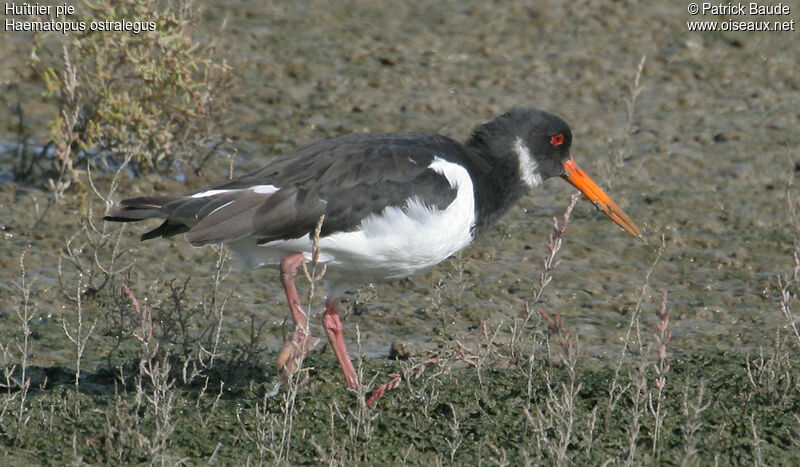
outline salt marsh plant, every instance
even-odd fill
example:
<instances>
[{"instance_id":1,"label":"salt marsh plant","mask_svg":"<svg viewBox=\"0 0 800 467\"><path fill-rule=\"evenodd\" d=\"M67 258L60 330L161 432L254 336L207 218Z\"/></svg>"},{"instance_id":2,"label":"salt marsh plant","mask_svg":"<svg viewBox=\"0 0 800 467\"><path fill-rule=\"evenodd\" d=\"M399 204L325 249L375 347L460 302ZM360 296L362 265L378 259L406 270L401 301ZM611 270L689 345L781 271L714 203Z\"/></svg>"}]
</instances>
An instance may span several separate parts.
<instances>
[{"instance_id":1,"label":"salt marsh plant","mask_svg":"<svg viewBox=\"0 0 800 467\"><path fill-rule=\"evenodd\" d=\"M203 11L189 1L180 0L169 3L97 0L82 4L71 19L86 22L136 20L155 24L155 31L141 34L103 34L90 31L76 32L57 50L50 49L49 44L64 42L51 40L51 33L38 33L31 54L31 67L43 80L47 94L61 108L50 124L50 146L55 150L47 174L55 191L62 193L74 182L87 183L81 175L92 163L101 168L117 168L127 160L135 172L182 170L199 170L222 140L220 120L224 119L234 71L220 56L219 44L212 40L199 40L191 34ZM32 176L32 170L21 170L36 166L30 162L19 167L17 176ZM37 157L46 158L48 150Z\"/></svg>"}]
</instances>

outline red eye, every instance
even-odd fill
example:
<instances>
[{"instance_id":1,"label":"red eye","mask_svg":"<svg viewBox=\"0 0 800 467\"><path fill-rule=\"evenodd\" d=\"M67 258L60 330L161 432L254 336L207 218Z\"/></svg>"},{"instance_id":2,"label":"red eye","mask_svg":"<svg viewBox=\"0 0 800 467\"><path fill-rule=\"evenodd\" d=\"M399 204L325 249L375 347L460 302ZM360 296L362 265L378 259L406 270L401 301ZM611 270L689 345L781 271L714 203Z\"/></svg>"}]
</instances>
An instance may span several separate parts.
<instances>
[{"instance_id":1,"label":"red eye","mask_svg":"<svg viewBox=\"0 0 800 467\"><path fill-rule=\"evenodd\" d=\"M556 134L558 135L551 136L550 140L552 145L557 146L561 145L564 141L564 135L562 134Z\"/></svg>"}]
</instances>

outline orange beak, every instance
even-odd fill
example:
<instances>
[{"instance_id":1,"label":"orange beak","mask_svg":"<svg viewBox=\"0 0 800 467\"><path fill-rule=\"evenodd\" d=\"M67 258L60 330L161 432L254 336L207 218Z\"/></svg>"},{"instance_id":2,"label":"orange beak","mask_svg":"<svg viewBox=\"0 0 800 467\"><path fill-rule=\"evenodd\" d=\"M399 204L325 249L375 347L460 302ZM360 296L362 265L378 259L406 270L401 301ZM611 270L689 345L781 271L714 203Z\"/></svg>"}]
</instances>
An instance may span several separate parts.
<instances>
[{"instance_id":1,"label":"orange beak","mask_svg":"<svg viewBox=\"0 0 800 467\"><path fill-rule=\"evenodd\" d=\"M596 207L627 232L637 238L641 239L641 234L638 228L614 201L584 172L576 165L575 160L571 158L563 163L564 172L562 175L563 178L582 192Z\"/></svg>"}]
</instances>

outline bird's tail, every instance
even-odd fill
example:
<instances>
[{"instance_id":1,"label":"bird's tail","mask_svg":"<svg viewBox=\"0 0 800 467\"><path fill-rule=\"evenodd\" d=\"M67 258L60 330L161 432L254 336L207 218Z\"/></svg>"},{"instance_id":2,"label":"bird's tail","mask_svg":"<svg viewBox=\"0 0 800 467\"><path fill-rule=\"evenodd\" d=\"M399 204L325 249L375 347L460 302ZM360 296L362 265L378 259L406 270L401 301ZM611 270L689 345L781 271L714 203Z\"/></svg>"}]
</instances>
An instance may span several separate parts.
<instances>
[{"instance_id":1,"label":"bird's tail","mask_svg":"<svg viewBox=\"0 0 800 467\"><path fill-rule=\"evenodd\" d=\"M187 231L192 227L187 224L174 219L169 219L172 209L168 205L185 198L179 196L146 196L123 200L121 203L122 208L104 217L103 220L117 222L134 222L147 219L156 218L168 218L157 228L142 234L141 239L145 240L158 237L167 237L179 234Z\"/></svg>"}]
</instances>

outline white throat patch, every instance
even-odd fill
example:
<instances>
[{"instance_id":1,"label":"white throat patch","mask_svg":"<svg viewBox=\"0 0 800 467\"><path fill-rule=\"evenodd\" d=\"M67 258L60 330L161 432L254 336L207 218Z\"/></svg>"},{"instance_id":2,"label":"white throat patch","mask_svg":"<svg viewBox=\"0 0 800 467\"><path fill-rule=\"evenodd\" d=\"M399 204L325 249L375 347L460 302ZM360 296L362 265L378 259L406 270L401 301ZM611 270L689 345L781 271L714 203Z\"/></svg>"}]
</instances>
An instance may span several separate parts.
<instances>
[{"instance_id":1,"label":"white throat patch","mask_svg":"<svg viewBox=\"0 0 800 467\"><path fill-rule=\"evenodd\" d=\"M520 170L521 178L529 188L534 188L540 185L543 181L538 169L538 165L535 159L531 155L530 151L521 138L517 138L514 143L513 150L517 154Z\"/></svg>"}]
</instances>

